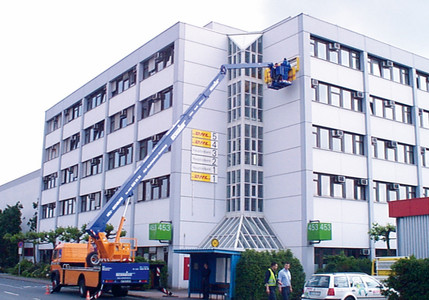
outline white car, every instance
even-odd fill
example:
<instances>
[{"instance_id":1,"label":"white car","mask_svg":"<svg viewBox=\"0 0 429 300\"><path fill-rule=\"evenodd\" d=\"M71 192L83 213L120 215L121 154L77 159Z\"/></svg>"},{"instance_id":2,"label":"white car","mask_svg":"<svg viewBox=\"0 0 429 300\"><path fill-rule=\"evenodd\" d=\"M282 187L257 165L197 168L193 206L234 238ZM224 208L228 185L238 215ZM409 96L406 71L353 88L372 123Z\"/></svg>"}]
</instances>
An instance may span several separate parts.
<instances>
[{"instance_id":1,"label":"white car","mask_svg":"<svg viewBox=\"0 0 429 300\"><path fill-rule=\"evenodd\" d=\"M302 300L313 299L349 300L374 299L386 299L388 298L381 293L386 287L376 279L364 273L349 273L345 272L343 273L315 274L305 283L303 294L301 298Z\"/></svg>"}]
</instances>

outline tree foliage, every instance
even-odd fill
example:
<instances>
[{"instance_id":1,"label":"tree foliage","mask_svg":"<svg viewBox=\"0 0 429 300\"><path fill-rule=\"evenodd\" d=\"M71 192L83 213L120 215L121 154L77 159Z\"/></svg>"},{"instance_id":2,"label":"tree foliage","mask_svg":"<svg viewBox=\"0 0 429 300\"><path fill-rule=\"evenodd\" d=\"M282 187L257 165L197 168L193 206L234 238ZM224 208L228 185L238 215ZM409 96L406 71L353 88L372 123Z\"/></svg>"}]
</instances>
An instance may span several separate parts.
<instances>
[{"instance_id":1,"label":"tree foliage","mask_svg":"<svg viewBox=\"0 0 429 300\"><path fill-rule=\"evenodd\" d=\"M387 280L387 285L400 293L400 297L391 292L388 299L404 299L408 300L429 299L429 259L417 259L413 256L409 259L401 259L391 266L393 273Z\"/></svg>"},{"instance_id":2,"label":"tree foliage","mask_svg":"<svg viewBox=\"0 0 429 300\"><path fill-rule=\"evenodd\" d=\"M18 202L12 206L8 205L4 210L0 210L0 267L9 267L15 265L18 261L18 252L17 243L13 243L3 237L6 233L12 234L16 234L21 232L21 209L24 207Z\"/></svg>"},{"instance_id":3,"label":"tree foliage","mask_svg":"<svg viewBox=\"0 0 429 300\"><path fill-rule=\"evenodd\" d=\"M343 252L339 255L331 255L324 257L326 264L324 268L318 270L318 273L335 272L361 272L369 274L371 273L371 263L370 259L366 258L356 258L352 256L346 256Z\"/></svg>"},{"instance_id":4,"label":"tree foliage","mask_svg":"<svg viewBox=\"0 0 429 300\"><path fill-rule=\"evenodd\" d=\"M380 240L380 239L386 243L388 251L389 256L391 252L390 242L391 240L390 236L390 233L395 232L396 232L396 226L389 223L388 224L384 226L377 224L379 223L374 223L373 222L372 227L368 233L370 237L370 238L376 242Z\"/></svg>"},{"instance_id":5,"label":"tree foliage","mask_svg":"<svg viewBox=\"0 0 429 300\"><path fill-rule=\"evenodd\" d=\"M243 252L237 265L235 295L238 300L244 299L249 300L266 299L267 296L265 291L264 282L265 273L273 261L278 263L279 267L279 271L283 266L283 262L290 262L291 266L290 269L292 281L293 292L291 296L291 300L300 299L305 281L305 274L302 266L299 260L293 256L292 252L288 249L286 250L267 252L258 252L254 250L247 250Z\"/></svg>"}]
</instances>

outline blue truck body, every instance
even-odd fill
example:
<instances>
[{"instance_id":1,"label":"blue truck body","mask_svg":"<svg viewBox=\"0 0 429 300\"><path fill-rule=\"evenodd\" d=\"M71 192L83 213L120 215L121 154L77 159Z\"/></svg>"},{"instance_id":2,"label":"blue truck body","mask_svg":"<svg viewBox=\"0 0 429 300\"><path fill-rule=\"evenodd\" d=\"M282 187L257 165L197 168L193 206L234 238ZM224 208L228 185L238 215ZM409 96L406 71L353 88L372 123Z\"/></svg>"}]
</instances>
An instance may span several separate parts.
<instances>
[{"instance_id":1,"label":"blue truck body","mask_svg":"<svg viewBox=\"0 0 429 300\"><path fill-rule=\"evenodd\" d=\"M116 284L129 285L133 285L147 283L149 282L149 263L102 263L101 268L101 283L105 285Z\"/></svg>"}]
</instances>

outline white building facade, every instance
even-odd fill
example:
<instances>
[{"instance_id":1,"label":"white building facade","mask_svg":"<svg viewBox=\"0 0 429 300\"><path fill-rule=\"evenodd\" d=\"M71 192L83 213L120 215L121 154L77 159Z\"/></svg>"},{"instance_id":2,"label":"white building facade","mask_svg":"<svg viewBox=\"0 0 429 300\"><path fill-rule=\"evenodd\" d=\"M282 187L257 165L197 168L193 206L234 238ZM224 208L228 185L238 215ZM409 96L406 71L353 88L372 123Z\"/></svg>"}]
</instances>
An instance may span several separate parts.
<instances>
[{"instance_id":1,"label":"white building facade","mask_svg":"<svg viewBox=\"0 0 429 300\"><path fill-rule=\"evenodd\" d=\"M386 224L396 222L388 216L387 201L427 195L429 190L428 161L425 154L429 146L429 60L332 24L302 14L283 21L257 33L251 33L214 23L201 27L177 23L117 63L48 110L46 114L39 230L48 230L58 226L80 226L89 222L152 148L226 63L255 62L281 62L283 58L300 57L300 70L292 86L278 91L270 90L264 85L263 70L232 71L204 105L189 126L143 180L134 193L125 228L129 236L138 238L138 254L153 259L167 259L173 287L185 287L183 255L172 253L175 249L208 248L213 238L219 239L220 248L239 250L250 248L265 250L288 248L300 259L308 275L312 273L325 255L343 252L354 256L382 253L386 245L369 241L368 232L372 223ZM307 239L307 224L316 220L332 224L332 240L311 245ZM149 223L172 222L173 238L169 245L148 239ZM196 148L195 133L208 131L213 137L206 151ZM116 227L123 212L119 211L110 221ZM213 156L209 163L204 155Z\"/></svg>"}]
</instances>

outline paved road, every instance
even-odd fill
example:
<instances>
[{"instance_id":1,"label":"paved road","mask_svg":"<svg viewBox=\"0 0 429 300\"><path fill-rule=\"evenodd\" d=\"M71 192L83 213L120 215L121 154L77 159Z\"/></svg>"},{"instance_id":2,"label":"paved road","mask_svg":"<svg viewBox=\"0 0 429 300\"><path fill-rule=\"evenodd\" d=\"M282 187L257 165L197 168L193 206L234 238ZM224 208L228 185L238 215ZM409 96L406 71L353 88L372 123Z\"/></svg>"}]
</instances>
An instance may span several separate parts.
<instances>
[{"instance_id":1,"label":"paved road","mask_svg":"<svg viewBox=\"0 0 429 300\"><path fill-rule=\"evenodd\" d=\"M30 278L25 278L7 275L8 274L0 274L0 300L45 300L68 299L73 299L77 300L80 299L77 287L63 287L59 293L50 294L46 292L46 287L51 283L47 280ZM177 300L182 299L187 299L187 292L183 290L173 291L175 297L164 297L162 293L153 289L152 291L130 291L130 295L126 297L121 297L120 299L158 299L173 299ZM114 297L110 294L106 293L100 299L119 299Z\"/></svg>"}]
</instances>

